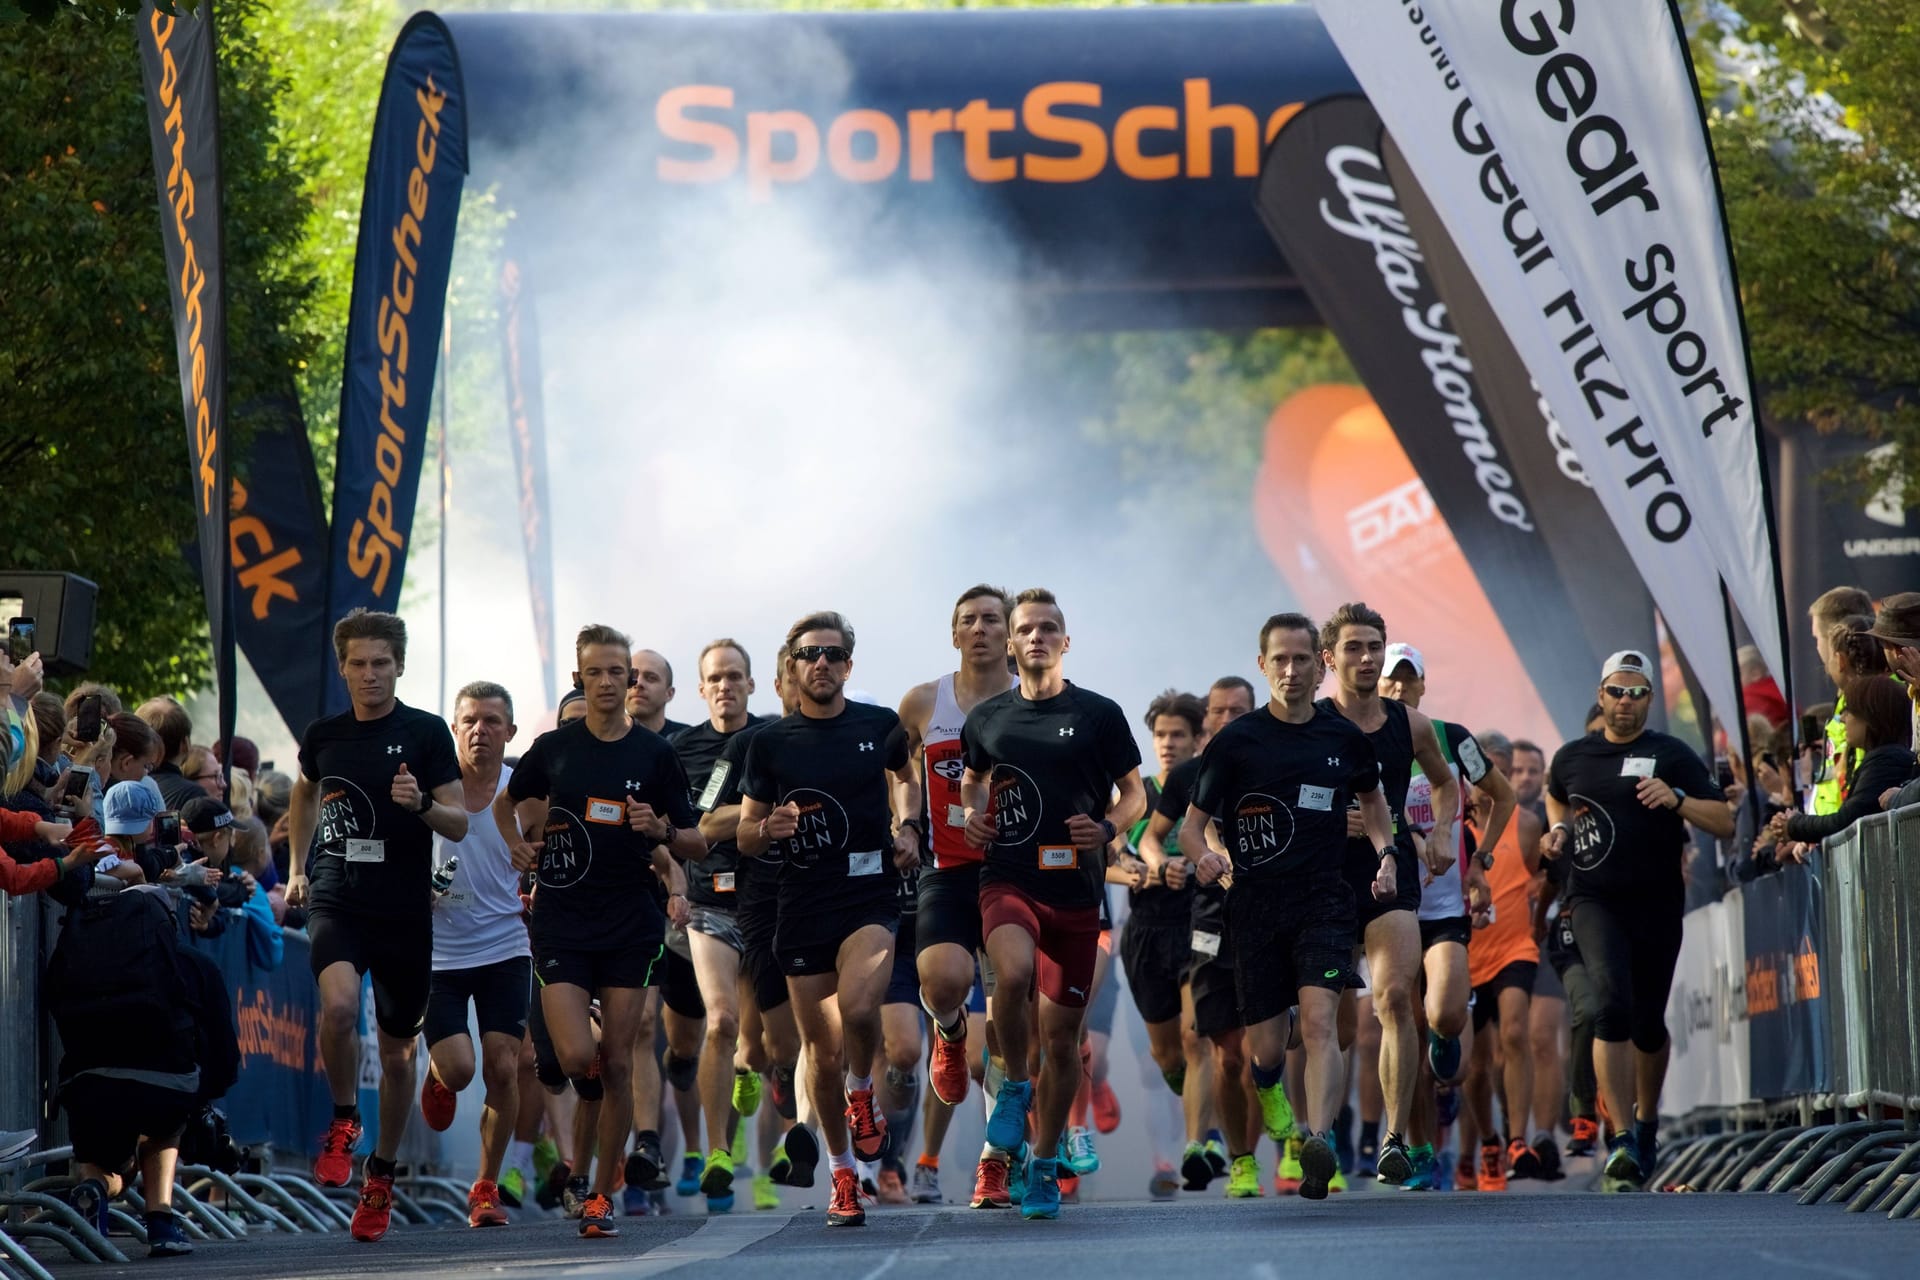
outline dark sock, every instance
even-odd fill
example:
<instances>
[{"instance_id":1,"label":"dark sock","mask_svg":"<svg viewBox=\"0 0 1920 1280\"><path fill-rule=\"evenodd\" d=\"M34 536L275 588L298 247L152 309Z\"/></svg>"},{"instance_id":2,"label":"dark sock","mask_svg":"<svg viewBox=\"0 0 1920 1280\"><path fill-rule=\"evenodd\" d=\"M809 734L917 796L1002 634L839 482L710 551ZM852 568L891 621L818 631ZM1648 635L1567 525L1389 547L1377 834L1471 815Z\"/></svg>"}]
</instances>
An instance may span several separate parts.
<instances>
[{"instance_id":1,"label":"dark sock","mask_svg":"<svg viewBox=\"0 0 1920 1280\"><path fill-rule=\"evenodd\" d=\"M338 1120L350 1120L358 1124L360 1117L357 1104L349 1104L343 1105L335 1104L333 1108L333 1119Z\"/></svg>"},{"instance_id":2,"label":"dark sock","mask_svg":"<svg viewBox=\"0 0 1920 1280\"><path fill-rule=\"evenodd\" d=\"M368 1155L365 1164L367 1174L372 1176L393 1177L396 1171L396 1164L392 1161L383 1159L375 1155Z\"/></svg>"},{"instance_id":3,"label":"dark sock","mask_svg":"<svg viewBox=\"0 0 1920 1280\"><path fill-rule=\"evenodd\" d=\"M1651 1121L1636 1119L1633 1126L1633 1133L1636 1146L1643 1155L1651 1151L1656 1144L1657 1138L1657 1121Z\"/></svg>"},{"instance_id":4,"label":"dark sock","mask_svg":"<svg viewBox=\"0 0 1920 1280\"><path fill-rule=\"evenodd\" d=\"M1252 1077L1257 1087L1263 1089L1269 1088L1280 1082L1284 1074L1284 1062L1277 1064L1270 1068L1264 1068L1256 1062L1250 1064Z\"/></svg>"},{"instance_id":5,"label":"dark sock","mask_svg":"<svg viewBox=\"0 0 1920 1280\"><path fill-rule=\"evenodd\" d=\"M1360 1149L1370 1151L1377 1150L1379 1142L1380 1121L1362 1121L1360 1127Z\"/></svg>"}]
</instances>

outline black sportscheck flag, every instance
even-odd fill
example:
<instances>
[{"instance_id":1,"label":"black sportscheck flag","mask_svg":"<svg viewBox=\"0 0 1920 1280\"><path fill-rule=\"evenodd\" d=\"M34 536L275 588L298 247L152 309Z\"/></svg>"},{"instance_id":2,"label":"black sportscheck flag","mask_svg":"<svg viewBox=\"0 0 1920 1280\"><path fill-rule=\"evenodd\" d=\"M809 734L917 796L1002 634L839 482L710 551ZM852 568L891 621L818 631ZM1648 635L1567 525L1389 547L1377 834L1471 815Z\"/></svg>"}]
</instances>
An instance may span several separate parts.
<instances>
[{"instance_id":1,"label":"black sportscheck flag","mask_svg":"<svg viewBox=\"0 0 1920 1280\"><path fill-rule=\"evenodd\" d=\"M136 19L182 388L201 572L216 669L221 741L232 738L234 718L234 646L230 600L230 568L221 171L212 0L201 0L193 12L163 13L147 0Z\"/></svg>"},{"instance_id":2,"label":"black sportscheck flag","mask_svg":"<svg viewBox=\"0 0 1920 1280\"><path fill-rule=\"evenodd\" d=\"M1392 428L1485 592L1555 723L1570 738L1583 732L1581 716L1593 697L1599 662L1578 636L1569 593L1538 529L1535 498L1525 487L1493 431L1481 383L1397 201L1380 152L1382 125L1372 106L1360 96L1337 96L1316 101L1295 115L1280 131L1263 164L1256 202L1262 219Z\"/></svg>"},{"instance_id":3,"label":"black sportscheck flag","mask_svg":"<svg viewBox=\"0 0 1920 1280\"><path fill-rule=\"evenodd\" d=\"M1462 337L1476 371L1476 383L1491 425L1520 488L1528 495L1539 538L1566 587L1572 609L1562 634L1567 644L1580 646L1597 680L1600 665L1614 652L1628 647L1656 655L1658 647L1651 594L1585 476L1578 458L1552 416L1519 355L1423 189L1407 167L1392 137L1382 132L1381 151L1401 209L1425 259L1426 273L1447 305L1452 330ZM1663 717L1664 699L1655 699L1655 714Z\"/></svg>"}]
</instances>

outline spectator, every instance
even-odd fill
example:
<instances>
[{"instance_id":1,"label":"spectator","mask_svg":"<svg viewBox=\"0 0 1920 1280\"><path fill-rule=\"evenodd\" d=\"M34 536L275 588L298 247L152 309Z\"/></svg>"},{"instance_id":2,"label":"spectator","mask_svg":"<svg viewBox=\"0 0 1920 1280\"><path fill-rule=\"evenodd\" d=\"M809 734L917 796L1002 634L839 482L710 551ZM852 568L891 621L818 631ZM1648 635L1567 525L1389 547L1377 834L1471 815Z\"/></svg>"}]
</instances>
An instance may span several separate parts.
<instances>
[{"instance_id":1,"label":"spectator","mask_svg":"<svg viewBox=\"0 0 1920 1280\"><path fill-rule=\"evenodd\" d=\"M236 813L235 835L231 865L252 875L263 893L276 922L283 923L286 911L283 885L273 860L268 830L258 817L241 821Z\"/></svg>"},{"instance_id":2,"label":"spectator","mask_svg":"<svg viewBox=\"0 0 1920 1280\"><path fill-rule=\"evenodd\" d=\"M1885 674L1856 677L1842 689L1845 710L1841 713L1848 750L1862 754L1861 764L1849 777L1850 786L1838 811L1825 815L1777 813L1770 821L1766 838L1777 844L1788 841L1811 845L1847 829L1862 818L1881 811L1884 800L1913 778L1915 762L1911 747L1911 705L1901 684Z\"/></svg>"},{"instance_id":3,"label":"spectator","mask_svg":"<svg viewBox=\"0 0 1920 1280\"><path fill-rule=\"evenodd\" d=\"M1844 730L1839 721L1840 706L1825 720L1822 734L1803 735L1803 742L1824 741L1825 750L1816 756L1811 782L1813 789L1813 813L1834 813L1839 807L1844 767L1851 763L1844 752ZM1833 668L1831 641L1835 628L1850 618L1873 615L1872 597L1860 587L1840 586L1823 593L1811 606L1809 612L1813 636L1823 669L1831 676Z\"/></svg>"},{"instance_id":4,"label":"spectator","mask_svg":"<svg viewBox=\"0 0 1920 1280\"><path fill-rule=\"evenodd\" d=\"M192 719L177 701L169 697L156 697L142 704L136 712L137 717L153 729L161 742L160 761L150 772L169 808L179 810L195 792L197 784L188 776L194 771L187 765L193 731Z\"/></svg>"},{"instance_id":5,"label":"spectator","mask_svg":"<svg viewBox=\"0 0 1920 1280\"><path fill-rule=\"evenodd\" d=\"M103 718L124 714L124 707L116 692L108 686L95 682L84 682L70 691L65 699L64 710L69 722L76 718L81 701L89 695L98 696L101 702L101 711Z\"/></svg>"},{"instance_id":6,"label":"spectator","mask_svg":"<svg viewBox=\"0 0 1920 1280\"><path fill-rule=\"evenodd\" d=\"M241 828L224 802L204 795L192 798L180 813L184 833L209 870L219 870L222 874L216 885L184 891L199 904L212 904L222 912L235 912L247 923L250 958L258 968L270 969L279 966L283 948L279 924L254 875L233 861L236 840ZM195 927L195 932L214 937L225 930L225 915L218 915Z\"/></svg>"},{"instance_id":7,"label":"spectator","mask_svg":"<svg viewBox=\"0 0 1920 1280\"><path fill-rule=\"evenodd\" d=\"M155 818L168 811L150 780L116 782L106 793L101 829L114 849L112 855L102 861L99 869L130 884L159 883L186 888L215 884L220 879L220 870L207 867L204 860L187 860L181 854L194 852L188 843L156 843Z\"/></svg>"},{"instance_id":8,"label":"spectator","mask_svg":"<svg viewBox=\"0 0 1920 1280\"><path fill-rule=\"evenodd\" d=\"M1737 657L1743 699L1748 715L1758 714L1764 717L1770 728L1776 730L1786 725L1790 717L1789 708L1777 682L1767 668L1758 648L1752 645L1744 645L1737 650Z\"/></svg>"},{"instance_id":9,"label":"spectator","mask_svg":"<svg viewBox=\"0 0 1920 1280\"><path fill-rule=\"evenodd\" d=\"M155 767L162 762L162 741L157 733L140 718L122 712L108 717L105 727L113 732L114 738L107 777L102 782L106 786L129 781L146 781ZM164 799L164 793L154 786L154 794Z\"/></svg>"},{"instance_id":10,"label":"spectator","mask_svg":"<svg viewBox=\"0 0 1920 1280\"><path fill-rule=\"evenodd\" d=\"M237 768L232 772L228 794L222 797L232 811L237 823L251 820L256 816L254 806L254 786L249 775Z\"/></svg>"},{"instance_id":11,"label":"spectator","mask_svg":"<svg viewBox=\"0 0 1920 1280\"><path fill-rule=\"evenodd\" d=\"M290 863L289 841L290 831L288 811L290 800L291 778L283 773L269 769L260 776L255 798L256 812L268 830L270 852L278 883L284 885Z\"/></svg>"},{"instance_id":12,"label":"spectator","mask_svg":"<svg viewBox=\"0 0 1920 1280\"><path fill-rule=\"evenodd\" d=\"M230 753L232 769L237 773L243 772L251 779L258 779L261 769L258 746L248 738L236 736L231 742L231 752L227 751L228 743L217 742L212 749L216 760L228 762Z\"/></svg>"},{"instance_id":13,"label":"spectator","mask_svg":"<svg viewBox=\"0 0 1920 1280\"><path fill-rule=\"evenodd\" d=\"M1893 594L1883 602L1879 620L1869 634L1879 641L1887 666L1904 682L1908 696L1913 705L1912 724L1916 742L1920 740L1920 593Z\"/></svg>"},{"instance_id":14,"label":"spectator","mask_svg":"<svg viewBox=\"0 0 1920 1280\"><path fill-rule=\"evenodd\" d=\"M189 747L182 762L182 772L194 789L183 793L176 806L182 809L193 796L204 795L225 801L227 789L226 774L210 748L197 744Z\"/></svg>"}]
</instances>

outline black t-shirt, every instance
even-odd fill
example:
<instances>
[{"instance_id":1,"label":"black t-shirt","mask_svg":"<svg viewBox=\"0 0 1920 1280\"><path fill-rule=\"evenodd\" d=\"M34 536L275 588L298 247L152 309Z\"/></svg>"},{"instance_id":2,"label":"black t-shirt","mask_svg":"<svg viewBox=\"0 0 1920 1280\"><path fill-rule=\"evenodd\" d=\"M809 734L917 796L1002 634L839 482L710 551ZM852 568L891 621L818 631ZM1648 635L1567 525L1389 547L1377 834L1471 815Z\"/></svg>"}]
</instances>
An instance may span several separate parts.
<instances>
[{"instance_id":1,"label":"black t-shirt","mask_svg":"<svg viewBox=\"0 0 1920 1280\"><path fill-rule=\"evenodd\" d=\"M1381 784L1379 769L1369 737L1337 713L1316 705L1314 717L1301 725L1283 721L1268 712L1254 712L1223 727L1208 744L1192 803L1219 820L1224 841L1232 859L1236 886L1283 880L1301 881L1340 873L1347 850L1346 815L1352 796L1376 790Z\"/></svg>"},{"instance_id":2,"label":"black t-shirt","mask_svg":"<svg viewBox=\"0 0 1920 1280\"><path fill-rule=\"evenodd\" d=\"M1132 917L1141 921L1143 925L1173 925L1187 927L1195 882L1190 875L1182 889L1174 890L1157 881L1140 890L1130 891L1130 909ZM1191 760L1168 772L1167 779L1147 779L1148 814L1133 830L1131 842L1137 854L1145 830L1156 813L1162 812L1162 802L1173 784L1172 780ZM1172 823L1163 845L1169 860L1179 856L1177 838L1187 805L1187 797L1179 800L1179 813L1170 815ZM1192 773L1184 785L1184 795L1190 798Z\"/></svg>"},{"instance_id":3,"label":"black t-shirt","mask_svg":"<svg viewBox=\"0 0 1920 1280\"><path fill-rule=\"evenodd\" d=\"M1396 843L1404 859L1414 856L1410 833L1405 817L1407 795L1415 762L1408 707L1396 700L1383 698L1380 702L1386 713L1381 728L1365 734L1371 744L1393 824ZM1363 835L1348 839L1347 847L1349 862L1367 867L1370 875L1379 858L1369 840ZM1316 708L1341 719L1346 718L1332 698L1316 701Z\"/></svg>"},{"instance_id":4,"label":"black t-shirt","mask_svg":"<svg viewBox=\"0 0 1920 1280\"><path fill-rule=\"evenodd\" d=\"M702 813L740 804L748 749L752 739L775 718L761 717L751 720L743 730L727 738L715 762L714 771L695 803ZM771 847L758 858L737 856L734 910L743 911L773 901L776 896L780 850ZM737 853L738 844L728 841Z\"/></svg>"},{"instance_id":5,"label":"black t-shirt","mask_svg":"<svg viewBox=\"0 0 1920 1280\"><path fill-rule=\"evenodd\" d=\"M662 726L658 735L671 742L693 726L667 718L663 720Z\"/></svg>"},{"instance_id":6,"label":"black t-shirt","mask_svg":"<svg viewBox=\"0 0 1920 1280\"><path fill-rule=\"evenodd\" d=\"M685 770L694 807L704 813L726 802L718 798L731 784L738 762L721 760L725 748L763 718L749 716L748 724L730 734L715 729L709 720L687 728L670 741ZM740 857L733 837L710 841L706 858L686 864L691 904L734 911L738 901L738 873Z\"/></svg>"},{"instance_id":7,"label":"black t-shirt","mask_svg":"<svg viewBox=\"0 0 1920 1280\"><path fill-rule=\"evenodd\" d=\"M990 803L997 825L997 837L985 854L981 882L1010 884L1035 901L1063 907L1094 907L1102 900L1106 869L1104 853L1077 850L1067 832L1068 817L1078 813L1098 821L1106 816L1115 782L1139 766L1140 754L1122 710L1112 700L1069 683L1058 696L1032 702L1017 687L978 704L967 716L961 735L963 761L968 770L990 775Z\"/></svg>"},{"instance_id":8,"label":"black t-shirt","mask_svg":"<svg viewBox=\"0 0 1920 1280\"><path fill-rule=\"evenodd\" d=\"M1637 796L1638 782L1645 777L1658 778L1692 798L1725 799L1711 771L1692 749L1669 735L1648 730L1629 743L1611 743L1601 731L1564 744L1555 755L1548 772L1548 793L1567 808L1570 830L1560 859L1570 863L1568 900L1643 901L1668 894L1675 906L1685 899L1680 855L1687 840L1687 829L1677 810L1646 807Z\"/></svg>"},{"instance_id":9,"label":"black t-shirt","mask_svg":"<svg viewBox=\"0 0 1920 1280\"><path fill-rule=\"evenodd\" d=\"M515 803L531 798L546 799L548 808L531 924L531 938L539 948L591 951L654 947L664 937L665 923L656 894L653 852L659 843L628 825L627 798L649 805L675 827L683 830L697 824L681 762L663 738L634 723L621 738L606 742L593 735L584 718L542 735L523 756L509 781L508 792Z\"/></svg>"},{"instance_id":10,"label":"black t-shirt","mask_svg":"<svg viewBox=\"0 0 1920 1280\"><path fill-rule=\"evenodd\" d=\"M1156 811L1178 824L1185 818L1200 772L1204 756L1197 756L1172 769L1164 780ZM1192 931L1221 936L1225 928L1225 889L1219 882L1204 886L1195 879L1190 879L1188 922ZM1170 842L1169 853L1174 850Z\"/></svg>"},{"instance_id":11,"label":"black t-shirt","mask_svg":"<svg viewBox=\"0 0 1920 1280\"><path fill-rule=\"evenodd\" d=\"M903 769L908 761L907 737L894 710L850 701L836 717L822 719L796 714L771 723L751 736L741 788L743 795L774 807L793 802L801 812L795 836L771 843L766 857L777 861L780 910L829 911L897 898L899 877L894 867L889 771Z\"/></svg>"},{"instance_id":12,"label":"black t-shirt","mask_svg":"<svg viewBox=\"0 0 1920 1280\"><path fill-rule=\"evenodd\" d=\"M312 722L298 751L302 776L320 784L314 841L307 860L311 909L390 919L430 916L433 833L421 817L395 805L390 798L393 780L403 762L424 793L461 778L450 727L435 715L396 702L393 711L376 720L358 721L351 710Z\"/></svg>"}]
</instances>

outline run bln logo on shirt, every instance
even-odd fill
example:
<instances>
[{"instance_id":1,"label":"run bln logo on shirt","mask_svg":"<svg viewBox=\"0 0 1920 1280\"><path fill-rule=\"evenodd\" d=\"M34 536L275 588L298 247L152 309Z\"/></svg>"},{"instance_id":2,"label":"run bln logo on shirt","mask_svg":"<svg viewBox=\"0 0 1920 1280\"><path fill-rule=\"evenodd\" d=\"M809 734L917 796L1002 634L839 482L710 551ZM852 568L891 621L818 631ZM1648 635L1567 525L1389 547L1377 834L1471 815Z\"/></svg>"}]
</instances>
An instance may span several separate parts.
<instances>
[{"instance_id":1,"label":"run bln logo on shirt","mask_svg":"<svg viewBox=\"0 0 1920 1280\"><path fill-rule=\"evenodd\" d=\"M1250 792L1243 796L1234 816L1234 863L1244 870L1256 869L1283 855L1292 844L1296 827L1292 811L1285 802L1262 792Z\"/></svg>"},{"instance_id":2,"label":"run bln logo on shirt","mask_svg":"<svg viewBox=\"0 0 1920 1280\"><path fill-rule=\"evenodd\" d=\"M1613 848L1614 832L1612 820L1601 805L1591 798L1575 793L1570 796L1570 823L1572 839L1571 854L1575 868L1584 871L1592 871L1605 862Z\"/></svg>"},{"instance_id":3,"label":"run bln logo on shirt","mask_svg":"<svg viewBox=\"0 0 1920 1280\"><path fill-rule=\"evenodd\" d=\"M354 860L350 845L377 839L375 810L365 791L352 781L338 776L329 776L322 779L320 785L321 799L317 824L315 846L321 852L339 852Z\"/></svg>"},{"instance_id":4,"label":"run bln logo on shirt","mask_svg":"<svg viewBox=\"0 0 1920 1280\"><path fill-rule=\"evenodd\" d=\"M990 772L991 811L996 825L994 845L1006 847L1016 846L1033 839L1039 830L1044 811L1044 804L1039 787L1028 773L1014 765L999 762Z\"/></svg>"},{"instance_id":5,"label":"run bln logo on shirt","mask_svg":"<svg viewBox=\"0 0 1920 1280\"><path fill-rule=\"evenodd\" d=\"M805 869L815 866L823 856L847 853L850 825L844 808L837 799L823 791L807 788L800 788L787 793L782 802L795 805L799 811L798 825L794 835L782 843L786 859L796 868Z\"/></svg>"},{"instance_id":6,"label":"run bln logo on shirt","mask_svg":"<svg viewBox=\"0 0 1920 1280\"><path fill-rule=\"evenodd\" d=\"M544 888L563 889L574 887L587 877L593 863L593 846L590 833L580 817L561 807L550 805L544 832L544 841L538 873L538 881Z\"/></svg>"}]
</instances>

